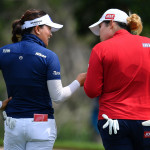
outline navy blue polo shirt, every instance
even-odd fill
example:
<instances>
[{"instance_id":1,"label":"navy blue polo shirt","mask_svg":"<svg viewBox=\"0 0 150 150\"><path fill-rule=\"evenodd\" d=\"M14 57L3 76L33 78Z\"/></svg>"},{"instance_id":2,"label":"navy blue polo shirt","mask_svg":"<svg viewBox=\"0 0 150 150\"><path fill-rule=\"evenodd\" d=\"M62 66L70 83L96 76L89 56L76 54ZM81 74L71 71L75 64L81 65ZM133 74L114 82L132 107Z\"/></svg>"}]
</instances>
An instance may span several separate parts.
<instances>
[{"instance_id":1,"label":"navy blue polo shirt","mask_svg":"<svg viewBox=\"0 0 150 150\"><path fill-rule=\"evenodd\" d=\"M8 97L12 96L12 100L8 104L6 108L6 112L8 116L16 118L33 118L34 113L44 114L48 114L49 118L53 118L54 111L52 107L52 102L48 90L47 84L47 80L61 80L60 73L60 65L59 60L56 54L50 50L46 48L44 43L36 36L32 34L27 34L23 36L21 41L16 43L7 45L1 48L0 49L0 68L2 71L5 82L7 87Z\"/></svg>"}]
</instances>

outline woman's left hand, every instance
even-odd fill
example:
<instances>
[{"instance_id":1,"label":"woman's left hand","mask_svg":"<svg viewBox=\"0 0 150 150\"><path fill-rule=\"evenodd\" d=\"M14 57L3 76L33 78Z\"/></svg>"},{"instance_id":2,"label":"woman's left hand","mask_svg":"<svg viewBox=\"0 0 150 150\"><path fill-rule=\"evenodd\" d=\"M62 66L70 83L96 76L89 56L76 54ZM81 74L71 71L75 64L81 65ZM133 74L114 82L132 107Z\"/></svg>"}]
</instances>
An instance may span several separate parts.
<instances>
[{"instance_id":1,"label":"woman's left hand","mask_svg":"<svg viewBox=\"0 0 150 150\"><path fill-rule=\"evenodd\" d=\"M2 105L0 109L0 110L4 110L6 107L8 103L12 98L13 97L9 97L9 98L3 101L2 100Z\"/></svg>"}]
</instances>

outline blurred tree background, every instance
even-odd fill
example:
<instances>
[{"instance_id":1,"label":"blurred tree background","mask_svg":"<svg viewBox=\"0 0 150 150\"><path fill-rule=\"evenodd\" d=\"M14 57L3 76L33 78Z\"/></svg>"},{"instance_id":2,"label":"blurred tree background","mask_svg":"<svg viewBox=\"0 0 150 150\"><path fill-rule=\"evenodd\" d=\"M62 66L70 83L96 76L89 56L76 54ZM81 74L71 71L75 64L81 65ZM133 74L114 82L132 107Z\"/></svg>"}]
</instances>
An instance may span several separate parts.
<instances>
[{"instance_id":1,"label":"blurred tree background","mask_svg":"<svg viewBox=\"0 0 150 150\"><path fill-rule=\"evenodd\" d=\"M50 41L48 48L55 52L58 56L60 60L62 81L64 86L68 85L71 81L75 79L77 74L81 72L86 72L88 64L88 62L92 47L99 42L99 38L93 35L88 28L88 26L98 21L100 17L107 9L112 8L116 8L121 9L128 13L137 13L142 19L144 28L141 35L150 37L150 24L149 20L150 16L149 9L150 1L146 0L80 0L0 0L0 46L11 43L11 24L15 19L19 19L26 10L34 8L39 9L46 11L50 15L54 22L57 22L64 25L64 28L58 32L54 33L52 38ZM95 106L96 100L92 100L87 97L84 92L82 87L80 90L66 101L60 104L54 104L55 113L55 117L57 125L58 131L58 136L57 140L67 140L90 141L100 141L98 134L94 129L91 119L94 106ZM1 73L0 76L0 100L6 99L7 95L5 84ZM2 115L0 121L0 138L4 139L3 138L3 126Z\"/></svg>"}]
</instances>

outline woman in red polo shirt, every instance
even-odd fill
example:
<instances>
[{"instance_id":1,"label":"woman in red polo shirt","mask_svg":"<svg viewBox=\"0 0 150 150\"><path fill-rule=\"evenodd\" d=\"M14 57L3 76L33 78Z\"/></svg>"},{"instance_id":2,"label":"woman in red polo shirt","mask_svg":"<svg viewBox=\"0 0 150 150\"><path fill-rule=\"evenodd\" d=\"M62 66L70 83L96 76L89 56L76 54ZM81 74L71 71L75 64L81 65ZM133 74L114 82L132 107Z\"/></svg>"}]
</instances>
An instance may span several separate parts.
<instances>
[{"instance_id":1,"label":"woman in red polo shirt","mask_svg":"<svg viewBox=\"0 0 150 150\"><path fill-rule=\"evenodd\" d=\"M109 9L102 16L99 21L89 27L94 34L100 36L101 42L96 45L93 49L90 57L86 80L84 84L84 89L86 93L90 98L99 97L99 107L98 126L103 142L104 146L106 150L148 150L150 147L150 137L148 137L148 133L150 133L150 127L146 126L142 126L142 122L146 120L150 120L150 39L146 37L139 36L142 30L142 24L141 20L139 16L135 14L129 16L124 12L120 10L116 9ZM114 132L113 134L112 129Z\"/></svg>"}]
</instances>

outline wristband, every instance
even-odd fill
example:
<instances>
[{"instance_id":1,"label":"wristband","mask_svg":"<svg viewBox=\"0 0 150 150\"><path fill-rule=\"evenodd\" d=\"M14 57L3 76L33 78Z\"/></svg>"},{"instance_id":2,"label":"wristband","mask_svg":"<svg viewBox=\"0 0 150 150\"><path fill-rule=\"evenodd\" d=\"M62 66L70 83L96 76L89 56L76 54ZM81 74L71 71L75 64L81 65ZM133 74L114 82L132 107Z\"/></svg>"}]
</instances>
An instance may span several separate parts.
<instances>
[{"instance_id":1,"label":"wristband","mask_svg":"<svg viewBox=\"0 0 150 150\"><path fill-rule=\"evenodd\" d=\"M0 101L0 110L2 106L2 101Z\"/></svg>"}]
</instances>

